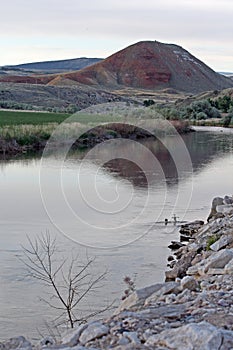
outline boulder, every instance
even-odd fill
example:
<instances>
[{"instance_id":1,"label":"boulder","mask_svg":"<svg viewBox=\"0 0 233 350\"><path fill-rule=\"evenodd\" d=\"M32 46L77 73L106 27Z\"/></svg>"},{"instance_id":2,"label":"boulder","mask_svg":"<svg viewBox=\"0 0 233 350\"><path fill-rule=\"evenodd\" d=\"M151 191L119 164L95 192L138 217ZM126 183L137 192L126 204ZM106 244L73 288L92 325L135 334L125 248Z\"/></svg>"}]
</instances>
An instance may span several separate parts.
<instances>
[{"instance_id":1,"label":"boulder","mask_svg":"<svg viewBox=\"0 0 233 350\"><path fill-rule=\"evenodd\" d=\"M229 215L233 214L233 205L231 204L228 204L224 205L218 205L216 208L217 213L219 213L225 215Z\"/></svg>"},{"instance_id":2,"label":"boulder","mask_svg":"<svg viewBox=\"0 0 233 350\"><path fill-rule=\"evenodd\" d=\"M209 221L209 220L213 218L217 213L216 208L218 205L222 205L223 203L223 198L221 197L215 197L212 202L211 210L209 215L207 219L208 223Z\"/></svg>"},{"instance_id":3,"label":"boulder","mask_svg":"<svg viewBox=\"0 0 233 350\"><path fill-rule=\"evenodd\" d=\"M180 285L183 290L186 289L188 289L192 291L195 291L199 289L199 287L198 283L194 277L190 276L186 276L181 280Z\"/></svg>"},{"instance_id":4,"label":"boulder","mask_svg":"<svg viewBox=\"0 0 233 350\"><path fill-rule=\"evenodd\" d=\"M151 295L162 288L164 285L164 283L158 283L154 285L153 285L140 289L139 289L134 292L128 297L123 301L114 313L116 315L120 313L122 311L127 310L131 308L136 306L143 305L146 299Z\"/></svg>"},{"instance_id":5,"label":"boulder","mask_svg":"<svg viewBox=\"0 0 233 350\"><path fill-rule=\"evenodd\" d=\"M165 282L161 287L160 289L159 289L151 295L145 300L145 305L148 305L152 303L157 301L159 297L160 297L169 293L173 293L177 294L180 290L179 286L181 285L177 282Z\"/></svg>"},{"instance_id":6,"label":"boulder","mask_svg":"<svg viewBox=\"0 0 233 350\"><path fill-rule=\"evenodd\" d=\"M191 265L192 261L196 255L196 252L194 251L189 251L191 252L187 252L183 255L181 257L176 263L176 264L173 269L165 272L166 280L167 281L175 280L177 277L182 278L186 275L187 268L188 269Z\"/></svg>"},{"instance_id":7,"label":"boulder","mask_svg":"<svg viewBox=\"0 0 233 350\"><path fill-rule=\"evenodd\" d=\"M83 331L87 328L88 324L83 324L79 326L78 327L73 329L63 336L62 340L61 341L62 344L65 344L72 347L79 343L78 342L80 336Z\"/></svg>"},{"instance_id":8,"label":"boulder","mask_svg":"<svg viewBox=\"0 0 233 350\"><path fill-rule=\"evenodd\" d=\"M207 270L210 268L224 268L227 263L233 258L233 249L226 249L222 250L219 250L221 251L212 254L207 260L205 265Z\"/></svg>"},{"instance_id":9,"label":"boulder","mask_svg":"<svg viewBox=\"0 0 233 350\"><path fill-rule=\"evenodd\" d=\"M219 240L218 240L210 246L210 249L214 251L218 251L223 248L225 248L225 247L233 242L233 234L227 234L229 235L225 235L221 236Z\"/></svg>"},{"instance_id":10,"label":"boulder","mask_svg":"<svg viewBox=\"0 0 233 350\"><path fill-rule=\"evenodd\" d=\"M103 336L108 334L109 330L109 327L106 326L100 322L96 321L98 322L95 322L88 324L88 326L84 329L79 338L79 342L83 345L92 340Z\"/></svg>"},{"instance_id":11,"label":"boulder","mask_svg":"<svg viewBox=\"0 0 233 350\"><path fill-rule=\"evenodd\" d=\"M163 346L170 349L189 350L197 349L204 350L230 350L233 345L233 331L226 331L222 329L219 329L209 323L204 321L199 323L191 323L174 329L166 330L157 335L153 335L146 341L145 345L149 347L155 347L163 344Z\"/></svg>"},{"instance_id":12,"label":"boulder","mask_svg":"<svg viewBox=\"0 0 233 350\"><path fill-rule=\"evenodd\" d=\"M213 269L223 269L233 257L233 249L224 249L212 254L206 259L203 260L195 265L188 268L187 273L189 275L193 275L197 274L202 275L208 273L208 270Z\"/></svg>"},{"instance_id":13,"label":"boulder","mask_svg":"<svg viewBox=\"0 0 233 350\"><path fill-rule=\"evenodd\" d=\"M0 342L0 349L9 350L17 349L18 350L32 350L32 346L31 343L22 336L18 336L10 339L4 342Z\"/></svg>"},{"instance_id":14,"label":"boulder","mask_svg":"<svg viewBox=\"0 0 233 350\"><path fill-rule=\"evenodd\" d=\"M165 305L160 306L145 308L137 312L137 316L144 319L155 319L159 318L164 317L172 319L180 319L183 314L184 316L187 312L187 305L183 304L174 304L168 305L170 304L163 306Z\"/></svg>"},{"instance_id":15,"label":"boulder","mask_svg":"<svg viewBox=\"0 0 233 350\"><path fill-rule=\"evenodd\" d=\"M229 204L233 205L233 196L230 196L226 195L223 200L223 204L227 204L225 205Z\"/></svg>"},{"instance_id":16,"label":"boulder","mask_svg":"<svg viewBox=\"0 0 233 350\"><path fill-rule=\"evenodd\" d=\"M168 246L169 249L173 250L177 250L185 245L185 244L182 243L177 241L171 241L171 244L169 245Z\"/></svg>"},{"instance_id":17,"label":"boulder","mask_svg":"<svg viewBox=\"0 0 233 350\"><path fill-rule=\"evenodd\" d=\"M225 274L233 274L233 259L231 259L225 266L224 270Z\"/></svg>"}]
</instances>

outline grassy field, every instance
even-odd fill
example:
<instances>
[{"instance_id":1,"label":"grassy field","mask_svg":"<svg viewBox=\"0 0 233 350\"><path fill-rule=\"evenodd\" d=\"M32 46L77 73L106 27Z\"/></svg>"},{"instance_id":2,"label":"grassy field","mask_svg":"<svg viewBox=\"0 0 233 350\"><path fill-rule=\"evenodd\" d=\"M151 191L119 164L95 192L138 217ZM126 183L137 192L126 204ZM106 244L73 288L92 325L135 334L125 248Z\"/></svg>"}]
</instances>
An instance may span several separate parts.
<instances>
[{"instance_id":1,"label":"grassy field","mask_svg":"<svg viewBox=\"0 0 233 350\"><path fill-rule=\"evenodd\" d=\"M10 111L0 110L0 127L8 126L31 125L43 125L47 124L54 123L58 124L64 121L71 116L69 114L61 113L38 112L16 111ZM108 115L93 114L77 113L73 120L80 123L85 125L91 123L102 123L109 122L120 121L120 117Z\"/></svg>"},{"instance_id":2,"label":"grassy field","mask_svg":"<svg viewBox=\"0 0 233 350\"><path fill-rule=\"evenodd\" d=\"M43 112L38 112L14 111L10 111L0 110L0 127L4 126L17 125L41 125L51 123L60 123L64 121L64 120L70 116L68 114Z\"/></svg>"},{"instance_id":3,"label":"grassy field","mask_svg":"<svg viewBox=\"0 0 233 350\"><path fill-rule=\"evenodd\" d=\"M69 114L43 112L11 111L0 110L0 141L10 142L14 140L20 145L32 145L42 143L50 138L51 135L56 128L61 122L65 122L65 124L60 131L59 137L64 141L67 137L71 137L74 132L75 136L77 128L80 130L94 126L97 124L113 122L122 120L120 117L107 115L78 113L69 118Z\"/></svg>"}]
</instances>

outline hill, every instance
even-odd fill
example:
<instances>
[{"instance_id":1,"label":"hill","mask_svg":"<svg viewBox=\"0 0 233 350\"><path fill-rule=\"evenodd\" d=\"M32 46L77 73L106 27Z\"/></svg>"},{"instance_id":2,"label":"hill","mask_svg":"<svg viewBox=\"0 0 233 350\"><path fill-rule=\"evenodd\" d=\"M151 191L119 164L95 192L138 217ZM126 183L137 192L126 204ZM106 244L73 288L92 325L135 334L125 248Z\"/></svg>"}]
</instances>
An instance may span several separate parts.
<instances>
[{"instance_id":1,"label":"hill","mask_svg":"<svg viewBox=\"0 0 233 350\"><path fill-rule=\"evenodd\" d=\"M64 78L84 84L95 86L102 86L110 88L117 88L121 86L145 89L156 89L173 88L177 90L195 93L210 90L227 88L233 86L232 80L215 72L205 64L181 47L173 44L166 44L155 41L143 41L132 45L114 54L102 61L76 72L68 73L63 75ZM52 80L49 84L53 84Z\"/></svg>"},{"instance_id":2,"label":"hill","mask_svg":"<svg viewBox=\"0 0 233 350\"><path fill-rule=\"evenodd\" d=\"M28 63L10 66L6 66L2 67L2 71L5 71L6 73L13 72L19 72L23 73L26 72L30 73L35 72L44 72L42 73L49 72L47 73L55 72L59 72L72 71L79 70L96 63L102 60L103 59L97 58L90 58L82 57L80 58L71 59L63 60L50 61L40 62Z\"/></svg>"}]
</instances>

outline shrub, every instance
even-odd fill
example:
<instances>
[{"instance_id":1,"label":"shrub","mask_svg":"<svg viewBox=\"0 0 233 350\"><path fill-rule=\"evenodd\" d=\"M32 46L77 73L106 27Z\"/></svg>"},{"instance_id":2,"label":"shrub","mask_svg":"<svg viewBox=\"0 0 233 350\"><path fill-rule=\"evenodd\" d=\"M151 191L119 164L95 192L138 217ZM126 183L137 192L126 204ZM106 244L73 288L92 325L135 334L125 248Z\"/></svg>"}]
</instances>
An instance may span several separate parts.
<instances>
[{"instance_id":1,"label":"shrub","mask_svg":"<svg viewBox=\"0 0 233 350\"><path fill-rule=\"evenodd\" d=\"M210 246L216 242L219 238L219 236L215 234L211 236L207 239L206 246L206 250L210 250Z\"/></svg>"},{"instance_id":2,"label":"shrub","mask_svg":"<svg viewBox=\"0 0 233 350\"><path fill-rule=\"evenodd\" d=\"M209 100L201 100L199 101L195 101L191 103L187 108L186 106L186 111L184 111L184 114L190 119L199 119L216 118L220 118L221 116L217 108L212 106Z\"/></svg>"},{"instance_id":3,"label":"shrub","mask_svg":"<svg viewBox=\"0 0 233 350\"><path fill-rule=\"evenodd\" d=\"M199 111L196 115L196 119L199 120L204 120L208 118L206 113L202 111L200 113Z\"/></svg>"},{"instance_id":4,"label":"shrub","mask_svg":"<svg viewBox=\"0 0 233 350\"><path fill-rule=\"evenodd\" d=\"M144 106L147 107L148 107L155 104L154 100L150 99L146 100L144 100L143 103Z\"/></svg>"},{"instance_id":5,"label":"shrub","mask_svg":"<svg viewBox=\"0 0 233 350\"><path fill-rule=\"evenodd\" d=\"M223 127L229 127L231 123L231 122L233 119L233 115L229 114L223 118Z\"/></svg>"}]
</instances>

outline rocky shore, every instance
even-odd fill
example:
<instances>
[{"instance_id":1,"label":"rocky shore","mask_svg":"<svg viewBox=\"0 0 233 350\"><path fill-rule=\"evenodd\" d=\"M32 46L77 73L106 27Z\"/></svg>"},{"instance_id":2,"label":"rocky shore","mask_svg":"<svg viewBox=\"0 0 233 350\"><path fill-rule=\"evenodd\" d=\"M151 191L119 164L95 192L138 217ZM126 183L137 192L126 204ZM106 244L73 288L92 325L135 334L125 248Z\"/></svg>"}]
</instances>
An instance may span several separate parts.
<instances>
[{"instance_id":1,"label":"rocky shore","mask_svg":"<svg viewBox=\"0 0 233 350\"><path fill-rule=\"evenodd\" d=\"M233 349L233 215L233 196L226 196L222 198L218 197L213 200L210 216L207 223L197 221L180 226L180 242L172 242L171 248L172 252L168 259L170 269L165 273L166 281L133 291L121 304L111 317L107 319L84 324L72 330L57 343L50 337L43 339L39 344L33 345L23 337L13 338L0 344L0 349L39 350L43 349L52 350L86 350L111 349L120 350L143 349L174 350L228 350Z\"/></svg>"}]
</instances>

